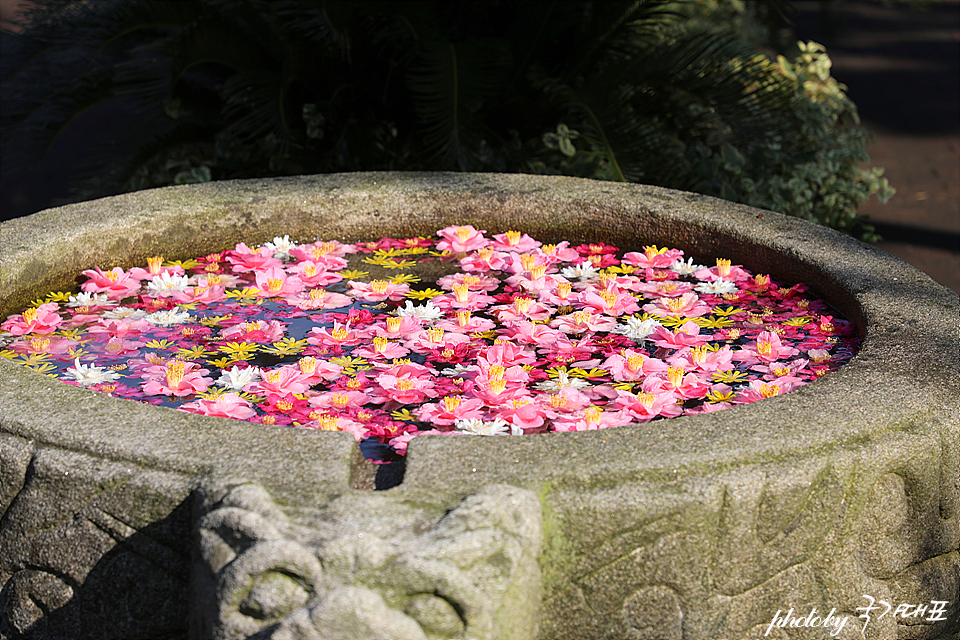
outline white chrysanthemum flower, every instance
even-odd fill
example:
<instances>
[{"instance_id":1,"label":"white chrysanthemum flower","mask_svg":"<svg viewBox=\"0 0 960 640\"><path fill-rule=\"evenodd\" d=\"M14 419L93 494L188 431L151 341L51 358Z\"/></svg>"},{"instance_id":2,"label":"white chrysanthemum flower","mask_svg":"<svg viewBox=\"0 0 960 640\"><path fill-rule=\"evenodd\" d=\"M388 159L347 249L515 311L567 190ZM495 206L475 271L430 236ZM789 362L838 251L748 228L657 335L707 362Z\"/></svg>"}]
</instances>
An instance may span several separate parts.
<instances>
[{"instance_id":1,"label":"white chrysanthemum flower","mask_svg":"<svg viewBox=\"0 0 960 640\"><path fill-rule=\"evenodd\" d=\"M127 319L134 320L144 318L147 314L147 312L143 310L124 306L120 306L103 312L100 316L107 319Z\"/></svg>"},{"instance_id":2,"label":"white chrysanthemum flower","mask_svg":"<svg viewBox=\"0 0 960 640\"><path fill-rule=\"evenodd\" d=\"M234 365L230 370L223 370L215 384L235 390L242 391L245 386L259 380L261 375L261 370L257 367L240 368Z\"/></svg>"},{"instance_id":3,"label":"white chrysanthemum flower","mask_svg":"<svg viewBox=\"0 0 960 640\"><path fill-rule=\"evenodd\" d=\"M585 262L579 265L564 268L561 272L562 275L569 280L577 279L582 280L587 280L597 278L600 272L588 262Z\"/></svg>"},{"instance_id":4,"label":"white chrysanthemum flower","mask_svg":"<svg viewBox=\"0 0 960 640\"><path fill-rule=\"evenodd\" d=\"M736 285L732 282L723 279L719 279L709 283L705 282L700 284L695 287L695 290L700 293L719 295L731 293L735 293L738 289Z\"/></svg>"},{"instance_id":5,"label":"white chrysanthemum flower","mask_svg":"<svg viewBox=\"0 0 960 640\"><path fill-rule=\"evenodd\" d=\"M487 422L477 419L464 419L455 421L456 430L459 432L474 435L486 436L507 435L522 435L522 428L499 419Z\"/></svg>"},{"instance_id":6,"label":"white chrysanthemum flower","mask_svg":"<svg viewBox=\"0 0 960 640\"><path fill-rule=\"evenodd\" d=\"M674 263L670 265L669 269L677 274L685 276L690 275L692 276L695 272L706 268L706 266L694 264L692 257L685 261L681 258L678 258Z\"/></svg>"},{"instance_id":7,"label":"white chrysanthemum flower","mask_svg":"<svg viewBox=\"0 0 960 640\"><path fill-rule=\"evenodd\" d=\"M154 293L158 293L178 291L184 291L189 285L189 277L184 275L176 275L170 271L164 271L161 275L155 276L152 279L146 286L148 291Z\"/></svg>"},{"instance_id":8,"label":"white chrysanthemum flower","mask_svg":"<svg viewBox=\"0 0 960 640\"><path fill-rule=\"evenodd\" d=\"M581 378L570 378L566 372L562 371L557 371L557 377L537 383L534 386L537 390L551 392L558 392L567 387L573 387L577 389L582 389L591 386L591 383Z\"/></svg>"},{"instance_id":9,"label":"white chrysanthemum flower","mask_svg":"<svg viewBox=\"0 0 960 640\"><path fill-rule=\"evenodd\" d=\"M290 240L289 236L285 235L283 238L275 237L272 242L268 242L264 244L265 247L273 251L273 257L279 259L290 259L290 251L298 246L295 242Z\"/></svg>"},{"instance_id":10,"label":"white chrysanthemum flower","mask_svg":"<svg viewBox=\"0 0 960 640\"><path fill-rule=\"evenodd\" d=\"M119 374L106 368L92 365L82 365L79 358L76 358L74 366L65 370L64 373L71 377L81 386L86 386L114 381L120 378Z\"/></svg>"},{"instance_id":11,"label":"white chrysanthemum flower","mask_svg":"<svg viewBox=\"0 0 960 640\"><path fill-rule=\"evenodd\" d=\"M82 292L75 295L70 296L66 305L73 308L85 306L111 306L117 303L111 300L106 294L98 293Z\"/></svg>"},{"instance_id":12,"label":"white chrysanthemum flower","mask_svg":"<svg viewBox=\"0 0 960 640\"><path fill-rule=\"evenodd\" d=\"M443 318L445 314L442 310L438 308L429 301L425 305L419 306L415 306L411 301L407 301L403 307L397 309L397 316L414 316L426 323L431 323Z\"/></svg>"},{"instance_id":13,"label":"white chrysanthemum flower","mask_svg":"<svg viewBox=\"0 0 960 640\"><path fill-rule=\"evenodd\" d=\"M619 324L614 330L614 332L624 335L636 341L640 342L644 340L658 327L662 326L659 322L651 318L644 320L634 317L629 317L624 324Z\"/></svg>"},{"instance_id":14,"label":"white chrysanthemum flower","mask_svg":"<svg viewBox=\"0 0 960 640\"><path fill-rule=\"evenodd\" d=\"M146 315L143 319L155 325L162 326L168 326L178 324L182 324L190 321L191 317L189 312L176 308L177 309L164 310Z\"/></svg>"},{"instance_id":15,"label":"white chrysanthemum flower","mask_svg":"<svg viewBox=\"0 0 960 640\"><path fill-rule=\"evenodd\" d=\"M460 377L476 368L472 365L457 364L446 368L441 371L441 375L449 377Z\"/></svg>"}]
</instances>

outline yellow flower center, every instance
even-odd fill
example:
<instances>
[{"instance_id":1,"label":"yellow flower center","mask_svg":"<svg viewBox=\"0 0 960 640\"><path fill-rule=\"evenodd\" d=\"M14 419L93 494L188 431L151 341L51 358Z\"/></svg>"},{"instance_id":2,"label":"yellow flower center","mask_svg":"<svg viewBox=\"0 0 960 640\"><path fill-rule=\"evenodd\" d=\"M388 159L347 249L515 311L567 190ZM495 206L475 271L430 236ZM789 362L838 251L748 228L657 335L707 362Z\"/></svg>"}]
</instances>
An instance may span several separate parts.
<instances>
[{"instance_id":1,"label":"yellow flower center","mask_svg":"<svg viewBox=\"0 0 960 640\"><path fill-rule=\"evenodd\" d=\"M677 285L670 283L662 283L658 285L657 290L662 293L668 293L677 289Z\"/></svg>"},{"instance_id":2,"label":"yellow flower center","mask_svg":"<svg viewBox=\"0 0 960 640\"><path fill-rule=\"evenodd\" d=\"M318 272L315 264L311 263L307 263L304 268L304 274L309 277L315 276Z\"/></svg>"},{"instance_id":3,"label":"yellow flower center","mask_svg":"<svg viewBox=\"0 0 960 640\"><path fill-rule=\"evenodd\" d=\"M32 350L37 351L45 351L49 347L50 343L50 339L46 338L42 338L37 336L31 338L30 342L30 346Z\"/></svg>"},{"instance_id":4,"label":"yellow flower center","mask_svg":"<svg viewBox=\"0 0 960 640\"><path fill-rule=\"evenodd\" d=\"M518 244L521 237L521 233L517 231L511 231L506 232L505 234L508 244L512 246Z\"/></svg>"},{"instance_id":5,"label":"yellow flower center","mask_svg":"<svg viewBox=\"0 0 960 640\"><path fill-rule=\"evenodd\" d=\"M282 374L279 370L273 370L271 371L267 371L262 374L263 379L270 384L275 384L280 382Z\"/></svg>"},{"instance_id":6,"label":"yellow flower center","mask_svg":"<svg viewBox=\"0 0 960 640\"><path fill-rule=\"evenodd\" d=\"M345 407L349 402L349 397L342 393L338 393L332 397L332 402L336 407L341 408Z\"/></svg>"},{"instance_id":7,"label":"yellow flower center","mask_svg":"<svg viewBox=\"0 0 960 640\"><path fill-rule=\"evenodd\" d=\"M400 329L402 322L402 317L390 317L386 319L387 328L388 332L393 333L398 333Z\"/></svg>"},{"instance_id":8,"label":"yellow flower center","mask_svg":"<svg viewBox=\"0 0 960 640\"><path fill-rule=\"evenodd\" d=\"M789 368L785 367L778 367L772 370L774 374L779 377L786 376L790 374Z\"/></svg>"},{"instance_id":9,"label":"yellow flower center","mask_svg":"<svg viewBox=\"0 0 960 640\"><path fill-rule=\"evenodd\" d=\"M185 374L185 363L177 360L172 360L166 364L166 376L167 386L171 388L175 388L179 386Z\"/></svg>"},{"instance_id":10,"label":"yellow flower center","mask_svg":"<svg viewBox=\"0 0 960 640\"><path fill-rule=\"evenodd\" d=\"M760 395L764 398L769 398L774 396L779 395L780 391L779 385L773 384L762 384L760 387Z\"/></svg>"},{"instance_id":11,"label":"yellow flower center","mask_svg":"<svg viewBox=\"0 0 960 640\"><path fill-rule=\"evenodd\" d=\"M591 406L585 410L584 414L584 418L587 423L588 424L592 425L597 423L603 413L603 408L596 406Z\"/></svg>"},{"instance_id":12,"label":"yellow flower center","mask_svg":"<svg viewBox=\"0 0 960 640\"><path fill-rule=\"evenodd\" d=\"M120 274L115 270L111 270L105 274L108 279L113 282L116 282L119 277Z\"/></svg>"},{"instance_id":13,"label":"yellow flower center","mask_svg":"<svg viewBox=\"0 0 960 640\"><path fill-rule=\"evenodd\" d=\"M443 399L445 410L448 412L453 412L460 406L461 402L461 396L445 396Z\"/></svg>"},{"instance_id":14,"label":"yellow flower center","mask_svg":"<svg viewBox=\"0 0 960 640\"><path fill-rule=\"evenodd\" d=\"M639 354L635 354L628 357L626 361L627 363L628 370L633 373L639 371L642 367L645 359L643 355Z\"/></svg>"},{"instance_id":15,"label":"yellow flower center","mask_svg":"<svg viewBox=\"0 0 960 640\"><path fill-rule=\"evenodd\" d=\"M506 386L506 381L502 380L491 380L488 387L491 393L498 395L503 392Z\"/></svg>"},{"instance_id":16,"label":"yellow flower center","mask_svg":"<svg viewBox=\"0 0 960 640\"><path fill-rule=\"evenodd\" d=\"M464 327L470 322L471 316L471 311L458 311L456 315L459 326Z\"/></svg>"},{"instance_id":17,"label":"yellow flower center","mask_svg":"<svg viewBox=\"0 0 960 640\"><path fill-rule=\"evenodd\" d=\"M30 308L23 311L22 317L25 322L29 324L35 322L38 316L38 310L35 308Z\"/></svg>"},{"instance_id":18,"label":"yellow flower center","mask_svg":"<svg viewBox=\"0 0 960 640\"><path fill-rule=\"evenodd\" d=\"M757 274L754 278L755 285L760 286L766 286L770 284L770 279L768 275L761 274Z\"/></svg>"},{"instance_id":19,"label":"yellow flower center","mask_svg":"<svg viewBox=\"0 0 960 640\"><path fill-rule=\"evenodd\" d=\"M640 392L636 394L639 402L647 408L651 408L654 402L655 402L656 398L653 394L645 392Z\"/></svg>"},{"instance_id":20,"label":"yellow flower center","mask_svg":"<svg viewBox=\"0 0 960 640\"><path fill-rule=\"evenodd\" d=\"M683 376L685 372L682 367L669 367L667 373L668 380L672 386L677 387L681 386Z\"/></svg>"},{"instance_id":21,"label":"yellow flower center","mask_svg":"<svg viewBox=\"0 0 960 640\"><path fill-rule=\"evenodd\" d=\"M576 324L587 324L591 320L592 316L592 312L588 310L581 310L573 313L573 318Z\"/></svg>"},{"instance_id":22,"label":"yellow flower center","mask_svg":"<svg viewBox=\"0 0 960 640\"><path fill-rule=\"evenodd\" d=\"M345 326L338 326L330 333L335 340L340 341L347 340L349 332Z\"/></svg>"},{"instance_id":23,"label":"yellow flower center","mask_svg":"<svg viewBox=\"0 0 960 640\"><path fill-rule=\"evenodd\" d=\"M529 271L535 266L536 260L536 256L529 254L521 254L520 257L521 265L524 271Z\"/></svg>"},{"instance_id":24,"label":"yellow flower center","mask_svg":"<svg viewBox=\"0 0 960 640\"><path fill-rule=\"evenodd\" d=\"M462 243L466 242L470 237L472 231L471 227L461 226L456 228L456 233L458 240Z\"/></svg>"},{"instance_id":25,"label":"yellow flower center","mask_svg":"<svg viewBox=\"0 0 960 640\"><path fill-rule=\"evenodd\" d=\"M571 292L572 288L571 284L567 282L563 282L558 284L558 291L557 289L558 297L562 300L566 300Z\"/></svg>"},{"instance_id":26,"label":"yellow flower center","mask_svg":"<svg viewBox=\"0 0 960 640\"><path fill-rule=\"evenodd\" d=\"M363 385L362 381L354 378L347 381L346 386L349 389L353 390L357 390L361 389Z\"/></svg>"},{"instance_id":27,"label":"yellow flower center","mask_svg":"<svg viewBox=\"0 0 960 640\"><path fill-rule=\"evenodd\" d=\"M562 395L562 394L558 393L550 396L550 404L552 408L558 409L564 407L567 403L567 398Z\"/></svg>"},{"instance_id":28,"label":"yellow flower center","mask_svg":"<svg viewBox=\"0 0 960 640\"><path fill-rule=\"evenodd\" d=\"M281 400L277 403L276 407L282 411L288 411L292 410L294 405L291 401L285 400Z\"/></svg>"},{"instance_id":29,"label":"yellow flower center","mask_svg":"<svg viewBox=\"0 0 960 640\"><path fill-rule=\"evenodd\" d=\"M546 269L546 265L538 265L529 269L531 279L536 280L542 278L545 274Z\"/></svg>"},{"instance_id":30,"label":"yellow flower center","mask_svg":"<svg viewBox=\"0 0 960 640\"><path fill-rule=\"evenodd\" d=\"M527 312L532 302L532 298L519 297L514 300L514 307L517 314L525 315Z\"/></svg>"},{"instance_id":31,"label":"yellow flower center","mask_svg":"<svg viewBox=\"0 0 960 640\"><path fill-rule=\"evenodd\" d=\"M767 341L759 340L758 339L756 347L757 353L760 355L769 356L772 352L772 343Z\"/></svg>"},{"instance_id":32,"label":"yellow flower center","mask_svg":"<svg viewBox=\"0 0 960 640\"><path fill-rule=\"evenodd\" d=\"M374 293L380 294L385 292L387 288L388 282L383 280L375 280L370 283L372 289Z\"/></svg>"},{"instance_id":33,"label":"yellow flower center","mask_svg":"<svg viewBox=\"0 0 960 640\"><path fill-rule=\"evenodd\" d=\"M339 431L341 430L338 425L338 419L336 416L325 414L319 418L320 429L326 431Z\"/></svg>"},{"instance_id":34,"label":"yellow flower center","mask_svg":"<svg viewBox=\"0 0 960 640\"><path fill-rule=\"evenodd\" d=\"M469 291L469 286L466 284L456 284L452 287L454 294L455 300L459 303L465 303L468 301Z\"/></svg>"},{"instance_id":35,"label":"yellow flower center","mask_svg":"<svg viewBox=\"0 0 960 640\"><path fill-rule=\"evenodd\" d=\"M381 353L389 342L387 338L383 336L377 336L373 338L374 350Z\"/></svg>"},{"instance_id":36,"label":"yellow flower center","mask_svg":"<svg viewBox=\"0 0 960 640\"><path fill-rule=\"evenodd\" d=\"M279 278L275 279L267 279L267 292L272 293L276 293L281 291L284 283L284 278Z\"/></svg>"},{"instance_id":37,"label":"yellow flower center","mask_svg":"<svg viewBox=\"0 0 960 640\"><path fill-rule=\"evenodd\" d=\"M302 374L307 375L311 375L315 373L318 362L313 356L306 356L298 361L298 366Z\"/></svg>"},{"instance_id":38,"label":"yellow flower center","mask_svg":"<svg viewBox=\"0 0 960 640\"><path fill-rule=\"evenodd\" d=\"M718 258L716 261L717 271L718 275L722 278L726 278L730 274L731 268L731 261L727 259Z\"/></svg>"},{"instance_id":39,"label":"yellow flower center","mask_svg":"<svg viewBox=\"0 0 960 640\"><path fill-rule=\"evenodd\" d=\"M681 298L661 298L661 300L666 307L670 310L676 312L683 310L686 305L686 301Z\"/></svg>"},{"instance_id":40,"label":"yellow flower center","mask_svg":"<svg viewBox=\"0 0 960 640\"><path fill-rule=\"evenodd\" d=\"M397 389L401 391L405 391L413 389L416 387L416 382L412 380L408 379L402 379L397 381Z\"/></svg>"},{"instance_id":41,"label":"yellow flower center","mask_svg":"<svg viewBox=\"0 0 960 640\"><path fill-rule=\"evenodd\" d=\"M163 260L163 256L154 256L147 259L148 268L148 272L152 275L157 275L160 273L161 265Z\"/></svg>"},{"instance_id":42,"label":"yellow flower center","mask_svg":"<svg viewBox=\"0 0 960 640\"><path fill-rule=\"evenodd\" d=\"M505 367L498 364L494 364L489 367L488 372L488 378L492 381L502 380L503 376L505 372Z\"/></svg>"},{"instance_id":43,"label":"yellow flower center","mask_svg":"<svg viewBox=\"0 0 960 640\"><path fill-rule=\"evenodd\" d=\"M436 344L442 343L444 336L444 330L441 328L431 328L427 330L427 335L429 342Z\"/></svg>"},{"instance_id":44,"label":"yellow flower center","mask_svg":"<svg viewBox=\"0 0 960 640\"><path fill-rule=\"evenodd\" d=\"M700 364L704 362L706 358L708 352L708 348L704 345L700 345L692 348L690 352L693 362Z\"/></svg>"}]
</instances>

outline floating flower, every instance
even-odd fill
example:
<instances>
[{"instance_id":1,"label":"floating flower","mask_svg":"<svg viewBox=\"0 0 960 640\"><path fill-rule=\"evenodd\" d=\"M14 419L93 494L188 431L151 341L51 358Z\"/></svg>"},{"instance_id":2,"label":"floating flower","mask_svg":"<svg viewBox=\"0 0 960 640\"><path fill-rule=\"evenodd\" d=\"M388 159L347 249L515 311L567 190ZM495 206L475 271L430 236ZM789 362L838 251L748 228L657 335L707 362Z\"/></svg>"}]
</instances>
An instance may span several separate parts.
<instances>
[{"instance_id":1,"label":"floating flower","mask_svg":"<svg viewBox=\"0 0 960 640\"><path fill-rule=\"evenodd\" d=\"M12 316L0 325L0 329L16 336L31 334L37 334L46 335L54 332L63 321L58 312L60 306L56 303L52 302L42 304L35 308L26 309L22 314Z\"/></svg>"},{"instance_id":2,"label":"floating flower","mask_svg":"<svg viewBox=\"0 0 960 640\"><path fill-rule=\"evenodd\" d=\"M142 386L143 392L148 395L168 395L180 397L205 392L213 381L204 375L210 372L194 363L177 360L170 360L163 365L147 367L142 374L146 378Z\"/></svg>"},{"instance_id":3,"label":"floating flower","mask_svg":"<svg viewBox=\"0 0 960 640\"><path fill-rule=\"evenodd\" d=\"M68 368L64 372L74 384L86 387L92 385L112 382L120 378L119 374L113 371L102 367L92 365L82 365L77 357L73 367Z\"/></svg>"},{"instance_id":4,"label":"floating flower","mask_svg":"<svg viewBox=\"0 0 960 640\"><path fill-rule=\"evenodd\" d=\"M178 410L210 416L246 420L257 415L257 411L248 400L246 400L235 393L224 393L211 398L203 398L183 404Z\"/></svg>"}]
</instances>

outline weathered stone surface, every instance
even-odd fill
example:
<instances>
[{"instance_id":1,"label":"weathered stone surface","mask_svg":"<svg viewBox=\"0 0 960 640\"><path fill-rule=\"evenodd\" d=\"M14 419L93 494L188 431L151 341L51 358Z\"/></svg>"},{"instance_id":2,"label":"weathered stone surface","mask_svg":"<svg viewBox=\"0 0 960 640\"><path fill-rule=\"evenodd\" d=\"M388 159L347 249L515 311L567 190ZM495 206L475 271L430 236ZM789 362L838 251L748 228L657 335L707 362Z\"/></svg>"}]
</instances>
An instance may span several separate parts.
<instances>
[{"instance_id":1,"label":"weathered stone surface","mask_svg":"<svg viewBox=\"0 0 960 640\"><path fill-rule=\"evenodd\" d=\"M389 235L425 235L451 223L471 224L495 234L515 227L545 240L605 241L623 246L670 245L698 257L727 257L784 280L805 282L855 323L863 341L861 352L842 370L789 394L725 411L604 431L510 438L418 438L411 443L403 484L385 493L364 492L371 479L350 436L269 427L175 412L97 395L0 361L0 634L56 638L157 637L186 622L187 603L194 608L193 637L208 637L233 614L258 622L235 632L254 633L271 620L285 621L266 633L278 638L342 633L376 638L379 610L399 637L525 637L556 640L633 638L651 628L683 640L761 638L779 609L836 611L853 618L839 638L947 638L959 632L960 462L960 298L895 258L828 229L728 202L655 188L554 177L454 174L355 174L192 185L135 193L51 210L0 225L0 314L14 313L49 290L70 287L82 268L141 265L150 254L182 259L286 234L301 241L324 237L353 241ZM865 593L892 603L950 600L946 621L897 623L891 616L854 627ZM822 630L773 629L767 637L822 638ZM194 535L206 568L183 573ZM519 503L502 505L484 492L509 486ZM133 577L149 569L154 586L142 597ZM516 606L491 608L492 593ZM103 620L100 636L92 636L92 619Z\"/></svg>"}]
</instances>

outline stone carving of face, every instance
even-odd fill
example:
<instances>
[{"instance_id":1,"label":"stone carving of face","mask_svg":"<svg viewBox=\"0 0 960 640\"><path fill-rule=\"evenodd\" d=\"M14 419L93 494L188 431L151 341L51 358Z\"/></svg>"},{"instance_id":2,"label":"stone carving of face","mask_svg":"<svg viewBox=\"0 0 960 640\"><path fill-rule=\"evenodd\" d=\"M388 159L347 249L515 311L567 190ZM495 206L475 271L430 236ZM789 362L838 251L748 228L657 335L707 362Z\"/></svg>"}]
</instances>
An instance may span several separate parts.
<instances>
[{"instance_id":1,"label":"stone carving of face","mask_svg":"<svg viewBox=\"0 0 960 640\"><path fill-rule=\"evenodd\" d=\"M540 571L537 560L542 535L540 502L532 492L503 485L487 486L447 513L407 501L392 494L350 493L308 513L286 514L262 487L252 483L208 490L196 530L197 558L194 569L194 633L197 637L326 640L333 638L363 640L531 639L536 636L541 597Z\"/></svg>"}]
</instances>

